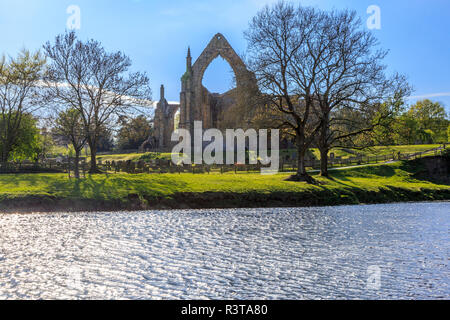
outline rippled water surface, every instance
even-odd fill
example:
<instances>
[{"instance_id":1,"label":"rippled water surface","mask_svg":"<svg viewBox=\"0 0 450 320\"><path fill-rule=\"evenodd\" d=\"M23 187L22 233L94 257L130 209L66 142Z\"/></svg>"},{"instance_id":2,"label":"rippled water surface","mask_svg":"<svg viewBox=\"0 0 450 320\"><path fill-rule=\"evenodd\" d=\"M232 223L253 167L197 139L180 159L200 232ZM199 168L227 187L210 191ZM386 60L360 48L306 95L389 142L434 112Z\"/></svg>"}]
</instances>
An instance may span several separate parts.
<instances>
[{"instance_id":1,"label":"rippled water surface","mask_svg":"<svg viewBox=\"0 0 450 320\"><path fill-rule=\"evenodd\" d=\"M422 203L418 204L404 204L318 208L280 209L162 211L133 213L0 215L0 298L77 299L99 298L104 299L250 299L397 298L409 299L420 298L450 299L450 275L449 264L450 242L450 203Z\"/></svg>"}]
</instances>

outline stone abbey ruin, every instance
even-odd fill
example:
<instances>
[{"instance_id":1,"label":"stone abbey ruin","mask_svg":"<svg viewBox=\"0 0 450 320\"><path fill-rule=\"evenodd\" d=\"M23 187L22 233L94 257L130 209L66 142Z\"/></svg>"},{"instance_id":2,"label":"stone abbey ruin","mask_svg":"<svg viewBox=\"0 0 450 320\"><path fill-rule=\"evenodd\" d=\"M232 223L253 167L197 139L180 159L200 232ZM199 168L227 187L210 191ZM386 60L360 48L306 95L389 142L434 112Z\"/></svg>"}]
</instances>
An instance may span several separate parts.
<instances>
[{"instance_id":1,"label":"stone abbey ruin","mask_svg":"<svg viewBox=\"0 0 450 320\"><path fill-rule=\"evenodd\" d=\"M253 73L248 70L245 64L232 47L223 35L217 33L193 65L190 49L188 49L186 71L181 80L180 104L171 104L165 99L164 86L161 86L161 94L159 103L157 105L154 118L154 134L143 144L142 149L151 149L166 150L172 148L171 136L175 129L176 117L179 111L179 128L183 128L188 130L193 131L195 121L202 121L204 130L212 128L220 128L223 117L230 108L237 103L237 92L244 90L249 87L256 87L256 79ZM231 67L234 73L237 87L223 94L211 93L204 87L202 83L205 72L211 63L219 56L226 60Z\"/></svg>"}]
</instances>

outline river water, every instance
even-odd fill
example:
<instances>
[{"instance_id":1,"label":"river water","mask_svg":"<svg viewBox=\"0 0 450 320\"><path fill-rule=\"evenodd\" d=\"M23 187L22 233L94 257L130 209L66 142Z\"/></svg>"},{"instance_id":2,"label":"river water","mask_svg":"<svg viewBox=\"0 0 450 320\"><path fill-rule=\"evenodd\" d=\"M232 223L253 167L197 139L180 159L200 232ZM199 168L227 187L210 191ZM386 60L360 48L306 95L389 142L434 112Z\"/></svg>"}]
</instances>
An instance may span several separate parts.
<instances>
[{"instance_id":1,"label":"river water","mask_svg":"<svg viewBox=\"0 0 450 320\"><path fill-rule=\"evenodd\" d=\"M345 299L450 299L450 202L314 208L160 211L111 213L41 214L20 215L16 214L0 215L0 299Z\"/></svg>"}]
</instances>

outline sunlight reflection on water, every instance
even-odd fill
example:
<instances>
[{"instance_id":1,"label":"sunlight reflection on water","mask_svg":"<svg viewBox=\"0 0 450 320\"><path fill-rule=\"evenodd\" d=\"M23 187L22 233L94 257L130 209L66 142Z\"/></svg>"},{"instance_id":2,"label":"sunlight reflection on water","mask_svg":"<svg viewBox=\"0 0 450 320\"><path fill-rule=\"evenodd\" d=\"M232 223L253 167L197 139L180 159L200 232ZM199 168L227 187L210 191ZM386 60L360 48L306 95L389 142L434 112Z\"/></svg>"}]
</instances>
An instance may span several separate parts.
<instances>
[{"instance_id":1,"label":"sunlight reflection on water","mask_svg":"<svg viewBox=\"0 0 450 320\"><path fill-rule=\"evenodd\" d=\"M14 215L0 215L0 298L7 299L230 299L323 299L327 298L378 299L450 298L450 274L448 264L450 248L450 202L316 208L159 211L145 212ZM371 270L381 270L378 287L368 286Z\"/></svg>"}]
</instances>

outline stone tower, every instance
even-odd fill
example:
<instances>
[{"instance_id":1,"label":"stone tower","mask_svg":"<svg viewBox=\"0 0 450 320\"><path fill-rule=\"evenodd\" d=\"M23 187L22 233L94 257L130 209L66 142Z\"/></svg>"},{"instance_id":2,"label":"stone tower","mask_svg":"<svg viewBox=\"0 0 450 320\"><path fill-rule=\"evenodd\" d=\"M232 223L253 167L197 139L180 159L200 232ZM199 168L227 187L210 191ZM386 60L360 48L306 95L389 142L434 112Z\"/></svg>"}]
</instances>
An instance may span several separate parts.
<instances>
[{"instance_id":1,"label":"stone tower","mask_svg":"<svg viewBox=\"0 0 450 320\"><path fill-rule=\"evenodd\" d=\"M175 116L179 108L179 104L169 104L165 98L165 90L164 85L161 85L160 94L160 100L157 105L155 113L154 124L154 137L156 146L155 147L162 150L170 147L171 143L171 136L175 128Z\"/></svg>"},{"instance_id":2,"label":"stone tower","mask_svg":"<svg viewBox=\"0 0 450 320\"><path fill-rule=\"evenodd\" d=\"M154 122L154 135L143 145L142 149L146 149L147 146L151 146L149 149L169 150L173 145L171 141L171 137L175 127L175 116L180 110L180 120L179 127L189 130L193 135L194 121L202 121L204 130L212 128L218 128L218 124L221 120L221 114L228 108L235 103L234 94L235 89L223 94L218 94L210 93L202 84L204 73L213 60L220 56L226 60L234 71L237 89L245 89L250 86L256 87L256 79L253 73L249 72L244 63L221 33L217 33L193 65L192 61L191 50L188 48L186 59L186 70L181 79L181 91L179 104L169 104L165 98L164 86L161 86L161 96L156 108Z\"/></svg>"}]
</instances>

